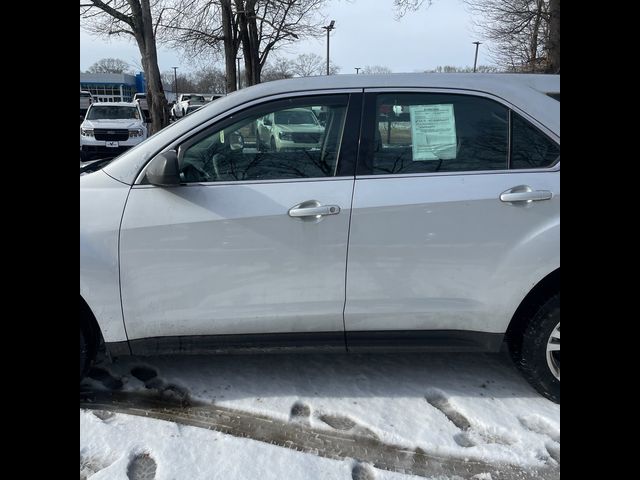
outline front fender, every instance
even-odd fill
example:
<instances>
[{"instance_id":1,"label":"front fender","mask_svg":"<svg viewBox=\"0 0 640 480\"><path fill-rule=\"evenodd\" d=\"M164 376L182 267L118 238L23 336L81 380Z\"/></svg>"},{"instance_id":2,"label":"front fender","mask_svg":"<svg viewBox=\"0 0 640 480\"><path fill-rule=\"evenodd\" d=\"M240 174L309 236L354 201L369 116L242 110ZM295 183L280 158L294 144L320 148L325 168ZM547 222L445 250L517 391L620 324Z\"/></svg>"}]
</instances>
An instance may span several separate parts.
<instances>
[{"instance_id":1,"label":"front fender","mask_svg":"<svg viewBox=\"0 0 640 480\"><path fill-rule=\"evenodd\" d=\"M130 186L117 181L102 171L80 176L80 294L93 313L102 332L105 342L115 342L127 340L122 314L119 282L118 245L120 223Z\"/></svg>"}]
</instances>

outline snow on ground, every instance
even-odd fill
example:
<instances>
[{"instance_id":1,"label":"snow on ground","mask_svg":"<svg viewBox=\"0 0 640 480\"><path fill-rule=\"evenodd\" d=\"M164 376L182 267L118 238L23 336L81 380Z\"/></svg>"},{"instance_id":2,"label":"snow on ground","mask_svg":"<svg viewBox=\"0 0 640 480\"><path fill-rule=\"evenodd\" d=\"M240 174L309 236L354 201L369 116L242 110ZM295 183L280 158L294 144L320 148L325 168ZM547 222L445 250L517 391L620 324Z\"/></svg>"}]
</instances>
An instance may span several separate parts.
<instances>
[{"instance_id":1,"label":"snow on ground","mask_svg":"<svg viewBox=\"0 0 640 480\"><path fill-rule=\"evenodd\" d=\"M117 414L102 420L90 411L80 410L81 473L92 480L178 480L182 479L197 480L227 479L294 480L320 479L325 480L343 480L351 478L354 467L373 472L375 480L411 480L420 478L376 469L366 465L358 467L355 461L336 461L248 439L243 439L194 427L181 426L174 423ZM144 461L146 455L153 466L155 462L155 476L131 474L137 462Z\"/></svg>"},{"instance_id":2,"label":"snow on ground","mask_svg":"<svg viewBox=\"0 0 640 480\"><path fill-rule=\"evenodd\" d=\"M159 381L166 385L172 384L188 391L192 398L225 407L290 422L293 413L303 411L311 427L329 430L353 428L371 432L383 442L411 449L419 448L431 454L496 463L509 463L527 467L559 466L559 406L543 398L529 386L504 355L472 354L302 355L281 354L138 358L121 359L105 368L124 383L124 391L146 391L145 384L130 372L138 367L154 378L147 386ZM101 458L103 463L113 462L109 468L120 472L137 450L151 450L158 464L157 478L258 478L244 470L257 461L267 472L281 472L269 478L350 478L353 462L330 460L254 441L161 421L119 415L105 423L89 411L81 411L81 456ZM191 459L179 468L190 468L188 475L177 474L173 466L181 455ZM375 478L400 478L389 472L377 471ZM223 468L226 474L213 474L213 465L225 456L217 471ZM105 469L90 478L121 478L104 475ZM310 475L305 469L315 469Z\"/></svg>"}]
</instances>

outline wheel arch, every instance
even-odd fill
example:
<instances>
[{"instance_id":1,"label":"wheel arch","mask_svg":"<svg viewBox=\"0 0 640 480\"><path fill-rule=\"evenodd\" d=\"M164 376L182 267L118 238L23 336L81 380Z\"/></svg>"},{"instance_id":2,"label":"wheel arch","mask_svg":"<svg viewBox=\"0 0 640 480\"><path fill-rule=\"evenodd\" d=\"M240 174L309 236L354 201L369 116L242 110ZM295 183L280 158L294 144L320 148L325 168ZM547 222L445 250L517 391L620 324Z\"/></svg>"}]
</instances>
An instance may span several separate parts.
<instances>
[{"instance_id":1,"label":"wheel arch","mask_svg":"<svg viewBox=\"0 0 640 480\"><path fill-rule=\"evenodd\" d=\"M516 310L510 322L505 335L505 339L512 354L516 356L520 354L522 343L522 338L528 322L543 303L553 295L560 292L560 267L548 274L537 283L529 292L522 301Z\"/></svg>"},{"instance_id":2,"label":"wheel arch","mask_svg":"<svg viewBox=\"0 0 640 480\"><path fill-rule=\"evenodd\" d=\"M89 343L90 351L90 358L94 358L98 351L101 345L104 341L100 327L90 307L80 294L80 327L84 332Z\"/></svg>"}]
</instances>

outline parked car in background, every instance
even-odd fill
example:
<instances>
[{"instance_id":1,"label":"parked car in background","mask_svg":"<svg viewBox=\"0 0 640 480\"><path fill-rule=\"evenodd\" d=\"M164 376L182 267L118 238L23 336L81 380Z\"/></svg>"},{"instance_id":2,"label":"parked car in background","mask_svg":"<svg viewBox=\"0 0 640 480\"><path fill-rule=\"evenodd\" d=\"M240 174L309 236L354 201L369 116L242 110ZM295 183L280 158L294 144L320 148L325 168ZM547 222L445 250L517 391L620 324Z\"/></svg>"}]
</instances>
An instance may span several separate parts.
<instances>
[{"instance_id":1,"label":"parked car in background","mask_svg":"<svg viewBox=\"0 0 640 480\"><path fill-rule=\"evenodd\" d=\"M204 95L205 100L208 102L210 102L216 100L225 96L224 94L207 94L209 95Z\"/></svg>"},{"instance_id":2,"label":"parked car in background","mask_svg":"<svg viewBox=\"0 0 640 480\"><path fill-rule=\"evenodd\" d=\"M89 107L93 101L92 94L88 91L80 91L80 117L82 121Z\"/></svg>"},{"instance_id":3,"label":"parked car in background","mask_svg":"<svg viewBox=\"0 0 640 480\"><path fill-rule=\"evenodd\" d=\"M184 94L180 94L177 101L173 107L171 113L174 118L180 118L186 115L188 111L189 106L201 106L207 103L205 99L204 95L196 94L186 93Z\"/></svg>"},{"instance_id":4,"label":"parked car in background","mask_svg":"<svg viewBox=\"0 0 640 480\"><path fill-rule=\"evenodd\" d=\"M203 107L205 105L189 105L187 108L186 115L188 115L199 109Z\"/></svg>"},{"instance_id":5,"label":"parked car in background","mask_svg":"<svg viewBox=\"0 0 640 480\"><path fill-rule=\"evenodd\" d=\"M103 342L110 355L223 352L235 349L355 352L401 350L498 352L505 343L523 374L540 393L557 402L560 396L560 103L546 94L559 91L560 79L557 75L454 74L339 75L274 81L246 88L209 104L127 152L99 170L80 177L80 373L82 378ZM257 133L263 143L275 141L266 152L254 147ZM322 125L314 112L325 113Z\"/></svg>"},{"instance_id":6,"label":"parked car in background","mask_svg":"<svg viewBox=\"0 0 640 480\"><path fill-rule=\"evenodd\" d=\"M278 151L289 149L295 149L302 150L320 147L325 128L320 123L312 108L294 108L271 113L257 121L257 147L262 150L267 149Z\"/></svg>"},{"instance_id":7,"label":"parked car in background","mask_svg":"<svg viewBox=\"0 0 640 480\"><path fill-rule=\"evenodd\" d=\"M80 126L80 144L81 158L88 159L104 157L113 157L125 151L141 142L147 138L147 130L142 112L138 103L130 102L106 102L104 103L93 103L89 108L84 120Z\"/></svg>"},{"instance_id":8,"label":"parked car in background","mask_svg":"<svg viewBox=\"0 0 640 480\"><path fill-rule=\"evenodd\" d=\"M141 110L144 115L146 123L150 123L150 113L146 95L146 93L135 93L133 97L133 102L137 102Z\"/></svg>"}]
</instances>

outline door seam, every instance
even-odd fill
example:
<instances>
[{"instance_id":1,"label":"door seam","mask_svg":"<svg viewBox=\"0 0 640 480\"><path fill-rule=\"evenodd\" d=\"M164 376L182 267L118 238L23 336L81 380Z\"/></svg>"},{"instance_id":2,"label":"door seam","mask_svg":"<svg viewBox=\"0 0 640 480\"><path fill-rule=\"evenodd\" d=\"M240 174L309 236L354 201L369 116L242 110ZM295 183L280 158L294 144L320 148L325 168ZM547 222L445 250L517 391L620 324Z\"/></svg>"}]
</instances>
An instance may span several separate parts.
<instances>
[{"instance_id":1,"label":"door seam","mask_svg":"<svg viewBox=\"0 0 640 480\"><path fill-rule=\"evenodd\" d=\"M354 164L354 172L351 198L347 236L347 241L345 261L344 284L344 300L342 314L345 349L348 354L349 351L347 340L347 335L345 314L347 301L348 273L348 262L350 242L351 223L352 221L355 191L357 176L358 163L360 160L362 132L364 122L365 100L365 89L363 88L360 93L361 97L360 113L357 143L356 150L356 160Z\"/></svg>"}]
</instances>

